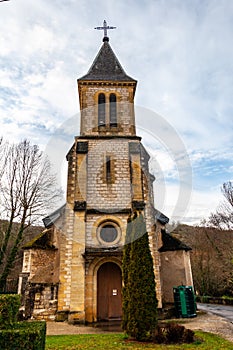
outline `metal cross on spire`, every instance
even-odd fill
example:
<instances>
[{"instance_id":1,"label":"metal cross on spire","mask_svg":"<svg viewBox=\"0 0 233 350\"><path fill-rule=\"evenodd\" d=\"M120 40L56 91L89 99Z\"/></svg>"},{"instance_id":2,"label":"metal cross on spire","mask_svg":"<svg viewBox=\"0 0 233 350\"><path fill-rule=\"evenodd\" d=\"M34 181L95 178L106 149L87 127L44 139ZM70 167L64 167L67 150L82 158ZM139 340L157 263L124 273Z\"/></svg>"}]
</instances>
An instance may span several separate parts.
<instances>
[{"instance_id":1,"label":"metal cross on spire","mask_svg":"<svg viewBox=\"0 0 233 350\"><path fill-rule=\"evenodd\" d=\"M109 41L109 39L107 35L107 30L111 29L115 29L117 27L112 26L108 26L106 20L103 21L103 26L95 27L94 29L100 30L104 30L104 36L103 41Z\"/></svg>"}]
</instances>

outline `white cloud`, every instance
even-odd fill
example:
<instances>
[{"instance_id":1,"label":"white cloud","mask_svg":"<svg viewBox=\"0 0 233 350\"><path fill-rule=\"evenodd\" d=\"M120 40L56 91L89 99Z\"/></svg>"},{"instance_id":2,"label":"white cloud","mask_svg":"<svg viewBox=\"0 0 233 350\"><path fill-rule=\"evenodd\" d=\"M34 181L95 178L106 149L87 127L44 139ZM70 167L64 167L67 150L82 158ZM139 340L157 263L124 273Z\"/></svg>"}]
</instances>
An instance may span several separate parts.
<instances>
[{"instance_id":1,"label":"white cloud","mask_svg":"<svg viewBox=\"0 0 233 350\"><path fill-rule=\"evenodd\" d=\"M160 172L160 178L167 182L167 186L173 186L180 174L184 184L186 167L178 138L184 143L185 151L190 158L194 176L194 199L191 205L191 216L195 217L209 211L215 194L218 199L218 185L231 178L232 165L233 93L233 49L232 45L233 23L233 2L227 0L185 1L174 0L122 1L113 1L55 0L51 2L38 0L33 3L29 0L19 0L1 3L0 70L0 129L5 138L17 140L27 137L44 148L55 130L74 114L79 112L76 79L87 72L101 44L102 33L94 31L94 27L102 24L104 19L118 28L109 33L110 43L126 72L138 80L135 104L149 108L165 118L170 127L175 133L170 134L163 131L156 140L157 119L152 123L153 134L148 136L151 128L146 119L140 118L136 120L144 130L138 128L138 133L144 137L146 131L146 144ZM179 192L172 187L167 192L168 199L177 197ZM201 203L209 203L207 208Z\"/></svg>"}]
</instances>

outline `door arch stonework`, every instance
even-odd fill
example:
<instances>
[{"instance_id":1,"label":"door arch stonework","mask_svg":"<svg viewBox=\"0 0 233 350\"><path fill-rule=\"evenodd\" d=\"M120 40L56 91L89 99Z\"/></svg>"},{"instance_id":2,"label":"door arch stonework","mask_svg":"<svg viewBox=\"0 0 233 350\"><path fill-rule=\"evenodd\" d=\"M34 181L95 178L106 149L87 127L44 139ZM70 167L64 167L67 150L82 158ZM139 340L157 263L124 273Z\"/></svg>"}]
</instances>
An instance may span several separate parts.
<instances>
[{"instance_id":1,"label":"door arch stonework","mask_svg":"<svg viewBox=\"0 0 233 350\"><path fill-rule=\"evenodd\" d=\"M86 322L96 322L97 320L97 276L99 268L104 264L110 262L115 263L119 268L121 272L121 268L122 264L121 261L121 257L117 257L116 256L112 257L103 257L99 258L99 257L94 259L89 266L88 270L86 272L85 296L85 316Z\"/></svg>"}]
</instances>

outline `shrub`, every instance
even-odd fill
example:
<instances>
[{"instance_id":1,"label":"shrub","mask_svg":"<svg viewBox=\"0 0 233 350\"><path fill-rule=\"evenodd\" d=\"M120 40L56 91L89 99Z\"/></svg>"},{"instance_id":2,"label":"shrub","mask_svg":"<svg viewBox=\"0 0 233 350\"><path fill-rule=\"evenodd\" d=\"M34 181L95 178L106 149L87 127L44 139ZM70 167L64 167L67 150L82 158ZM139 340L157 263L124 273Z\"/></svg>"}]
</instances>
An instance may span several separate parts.
<instances>
[{"instance_id":1,"label":"shrub","mask_svg":"<svg viewBox=\"0 0 233 350\"><path fill-rule=\"evenodd\" d=\"M1 295L0 296L0 329L4 329L10 327L16 322L17 322L17 317L20 305L20 295L7 294L3 294Z\"/></svg>"},{"instance_id":2,"label":"shrub","mask_svg":"<svg viewBox=\"0 0 233 350\"><path fill-rule=\"evenodd\" d=\"M159 344L165 343L166 341L166 327L164 326L158 325L157 327L154 341Z\"/></svg>"},{"instance_id":3,"label":"shrub","mask_svg":"<svg viewBox=\"0 0 233 350\"><path fill-rule=\"evenodd\" d=\"M210 298L210 296L204 296L206 295L202 296L201 297L201 302L204 303L208 303Z\"/></svg>"},{"instance_id":4,"label":"shrub","mask_svg":"<svg viewBox=\"0 0 233 350\"><path fill-rule=\"evenodd\" d=\"M3 350L45 350L46 326L46 322L30 322L24 321L26 322L19 322L14 324L11 328L5 329L0 330L0 349Z\"/></svg>"},{"instance_id":5,"label":"shrub","mask_svg":"<svg viewBox=\"0 0 233 350\"><path fill-rule=\"evenodd\" d=\"M185 327L181 325L179 325L175 323L170 323L166 324L162 324L158 325L157 330L155 337L155 342L160 344L163 343L169 344L176 343L190 343L194 342L194 333L193 331L189 329L185 329Z\"/></svg>"},{"instance_id":6,"label":"shrub","mask_svg":"<svg viewBox=\"0 0 233 350\"><path fill-rule=\"evenodd\" d=\"M170 323L167 325L166 332L166 339L167 343L178 343L183 341L183 338L185 327L174 323Z\"/></svg>"},{"instance_id":7,"label":"shrub","mask_svg":"<svg viewBox=\"0 0 233 350\"><path fill-rule=\"evenodd\" d=\"M189 329L185 329L184 331L183 338L183 342L186 343L190 343L194 342L194 331L193 331Z\"/></svg>"}]
</instances>

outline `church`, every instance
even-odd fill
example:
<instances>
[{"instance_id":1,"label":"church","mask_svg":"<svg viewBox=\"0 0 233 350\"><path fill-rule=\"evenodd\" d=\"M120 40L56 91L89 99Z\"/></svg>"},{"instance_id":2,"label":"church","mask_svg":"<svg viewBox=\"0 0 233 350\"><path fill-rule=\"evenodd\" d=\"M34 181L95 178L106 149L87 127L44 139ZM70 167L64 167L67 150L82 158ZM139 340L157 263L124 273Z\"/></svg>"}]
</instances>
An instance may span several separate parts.
<instances>
[{"instance_id":1,"label":"church","mask_svg":"<svg viewBox=\"0 0 233 350\"><path fill-rule=\"evenodd\" d=\"M100 320L119 320L122 315L122 256L128 216L135 211L142 212L145 219L154 266L158 307L162 309L166 304L173 303L173 286L184 284L189 286L193 285L190 261L190 248L166 232L165 226L170 219L155 209L156 193L154 201L153 186L154 176L150 173L149 166L150 156L141 141L141 137L136 134L134 103L137 81L126 74L110 45L106 29L111 29L104 20L104 35L102 45L87 74L77 80L81 118L80 125L80 135L74 137L74 142L67 154L68 170L66 204L44 219L45 231L24 246L24 258L22 272L19 278L19 292L23 297L25 316L40 319L55 319L59 321L67 320L71 323L91 323Z\"/></svg>"}]
</instances>

